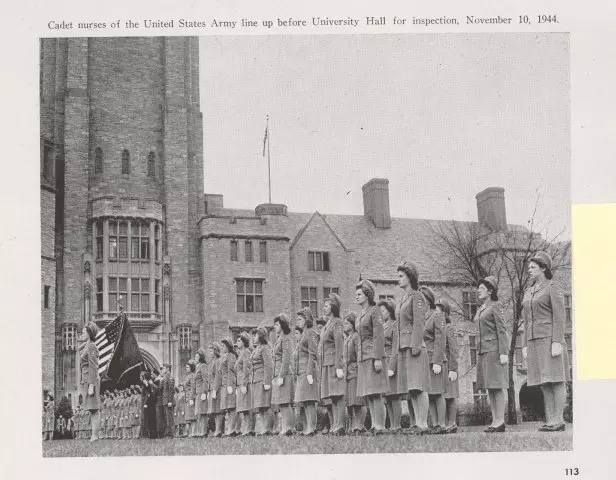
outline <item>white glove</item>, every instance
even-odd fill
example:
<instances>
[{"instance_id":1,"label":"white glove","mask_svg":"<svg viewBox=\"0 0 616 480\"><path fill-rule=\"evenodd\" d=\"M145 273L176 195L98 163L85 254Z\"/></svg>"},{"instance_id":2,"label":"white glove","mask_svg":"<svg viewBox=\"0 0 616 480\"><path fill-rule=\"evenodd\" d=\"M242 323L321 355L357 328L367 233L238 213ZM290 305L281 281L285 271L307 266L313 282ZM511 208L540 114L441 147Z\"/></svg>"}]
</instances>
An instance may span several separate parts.
<instances>
[{"instance_id":1,"label":"white glove","mask_svg":"<svg viewBox=\"0 0 616 480\"><path fill-rule=\"evenodd\" d=\"M336 375L338 379L342 379L344 378L344 374L343 369L336 369Z\"/></svg>"},{"instance_id":2,"label":"white glove","mask_svg":"<svg viewBox=\"0 0 616 480\"><path fill-rule=\"evenodd\" d=\"M278 385L281 386L284 384L284 379L283 377L279 377L278 380Z\"/></svg>"},{"instance_id":3,"label":"white glove","mask_svg":"<svg viewBox=\"0 0 616 480\"><path fill-rule=\"evenodd\" d=\"M190 406L193 406L194 405L194 401L192 400L190 400L189 403Z\"/></svg>"},{"instance_id":4,"label":"white glove","mask_svg":"<svg viewBox=\"0 0 616 480\"><path fill-rule=\"evenodd\" d=\"M268 391L269 389L270 391L270 385L264 384L264 390Z\"/></svg>"},{"instance_id":5,"label":"white glove","mask_svg":"<svg viewBox=\"0 0 616 480\"><path fill-rule=\"evenodd\" d=\"M230 396L233 392L233 387L229 386L227 388L227 392Z\"/></svg>"},{"instance_id":6,"label":"white glove","mask_svg":"<svg viewBox=\"0 0 616 480\"><path fill-rule=\"evenodd\" d=\"M388 377L393 377L395 373L394 372L393 370L389 370L388 368L387 374L388 372Z\"/></svg>"},{"instance_id":7,"label":"white glove","mask_svg":"<svg viewBox=\"0 0 616 480\"><path fill-rule=\"evenodd\" d=\"M206 393L202 393L200 397L200 398L202 401L206 400L207 396L206 397Z\"/></svg>"},{"instance_id":8,"label":"white glove","mask_svg":"<svg viewBox=\"0 0 616 480\"><path fill-rule=\"evenodd\" d=\"M309 385L312 385L314 380L313 381L313 376L311 375L307 375L307 380Z\"/></svg>"},{"instance_id":9,"label":"white glove","mask_svg":"<svg viewBox=\"0 0 616 480\"><path fill-rule=\"evenodd\" d=\"M437 375L441 373L441 365L437 364L433 364L433 365L432 369L435 375Z\"/></svg>"},{"instance_id":10,"label":"white glove","mask_svg":"<svg viewBox=\"0 0 616 480\"><path fill-rule=\"evenodd\" d=\"M90 396L94 395L94 386L93 384L89 384L88 391L88 395Z\"/></svg>"},{"instance_id":11,"label":"white glove","mask_svg":"<svg viewBox=\"0 0 616 480\"><path fill-rule=\"evenodd\" d=\"M166 405L169 407L172 407L173 403L172 405L172 402L170 402Z\"/></svg>"},{"instance_id":12,"label":"white glove","mask_svg":"<svg viewBox=\"0 0 616 480\"><path fill-rule=\"evenodd\" d=\"M246 394L247 392L247 387L245 386L241 386L241 392L242 394Z\"/></svg>"},{"instance_id":13,"label":"white glove","mask_svg":"<svg viewBox=\"0 0 616 480\"><path fill-rule=\"evenodd\" d=\"M213 391L212 392L212 398L215 399L217 398L217 391L215 390Z\"/></svg>"},{"instance_id":14,"label":"white glove","mask_svg":"<svg viewBox=\"0 0 616 480\"><path fill-rule=\"evenodd\" d=\"M506 355L500 355L500 363L503 365L507 364L508 360L508 356Z\"/></svg>"},{"instance_id":15,"label":"white glove","mask_svg":"<svg viewBox=\"0 0 616 480\"><path fill-rule=\"evenodd\" d=\"M552 357L557 357L561 355L563 350L562 348L562 344L561 343L553 342L551 345L551 353Z\"/></svg>"},{"instance_id":16,"label":"white glove","mask_svg":"<svg viewBox=\"0 0 616 480\"><path fill-rule=\"evenodd\" d=\"M457 380L458 377L457 372L453 371L450 371L449 374L449 380L453 382Z\"/></svg>"},{"instance_id":17,"label":"white glove","mask_svg":"<svg viewBox=\"0 0 616 480\"><path fill-rule=\"evenodd\" d=\"M522 354L524 359L527 359L527 348L526 346L522 348Z\"/></svg>"}]
</instances>

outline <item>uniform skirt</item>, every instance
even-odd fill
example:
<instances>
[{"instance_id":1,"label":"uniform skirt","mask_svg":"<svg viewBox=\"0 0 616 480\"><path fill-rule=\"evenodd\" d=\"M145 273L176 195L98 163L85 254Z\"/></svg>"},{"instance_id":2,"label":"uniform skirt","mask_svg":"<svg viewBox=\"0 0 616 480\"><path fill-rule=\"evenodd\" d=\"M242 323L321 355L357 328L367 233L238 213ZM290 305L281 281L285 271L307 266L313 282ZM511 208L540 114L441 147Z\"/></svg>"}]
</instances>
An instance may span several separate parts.
<instances>
[{"instance_id":1,"label":"uniform skirt","mask_svg":"<svg viewBox=\"0 0 616 480\"><path fill-rule=\"evenodd\" d=\"M398 381L398 392L405 393L412 390L423 391L428 391L430 387L430 370L429 366L428 353L425 348L421 348L419 356L413 357L411 354L411 348L398 351L398 369L397 373Z\"/></svg>"},{"instance_id":2,"label":"uniform skirt","mask_svg":"<svg viewBox=\"0 0 616 480\"><path fill-rule=\"evenodd\" d=\"M194 421L196 420L195 411L195 405L191 406L189 403L191 399L187 398L186 401L185 411L185 415L184 418L186 422Z\"/></svg>"},{"instance_id":3,"label":"uniform skirt","mask_svg":"<svg viewBox=\"0 0 616 480\"><path fill-rule=\"evenodd\" d=\"M398 375L396 370L393 376L389 377L388 375L389 388L385 395L388 397L396 397L402 394L406 394L408 391L400 391L398 387ZM387 358L387 365L391 364L390 363L390 358Z\"/></svg>"},{"instance_id":4,"label":"uniform skirt","mask_svg":"<svg viewBox=\"0 0 616 480\"><path fill-rule=\"evenodd\" d=\"M232 394L228 394L227 387L222 385L221 389L220 408L223 412L225 410L236 409L236 399L235 388L233 388Z\"/></svg>"},{"instance_id":5,"label":"uniform skirt","mask_svg":"<svg viewBox=\"0 0 616 480\"><path fill-rule=\"evenodd\" d=\"M251 404L251 386L250 384L246 386L247 391L245 395L241 391L241 387L236 387L236 410L238 413L242 412L246 412L250 411L252 407Z\"/></svg>"},{"instance_id":6,"label":"uniform skirt","mask_svg":"<svg viewBox=\"0 0 616 480\"><path fill-rule=\"evenodd\" d=\"M367 359L358 362L357 395L357 396L362 397L369 395L385 394L389 388L389 384L387 376L387 366L385 361L383 361L383 367L379 373L374 368L374 359Z\"/></svg>"},{"instance_id":7,"label":"uniform skirt","mask_svg":"<svg viewBox=\"0 0 616 480\"><path fill-rule=\"evenodd\" d=\"M508 364L500 364L500 354L496 351L491 352L478 354L477 371L477 377L476 386L480 389L505 389L509 387Z\"/></svg>"},{"instance_id":8,"label":"uniform skirt","mask_svg":"<svg viewBox=\"0 0 616 480\"><path fill-rule=\"evenodd\" d=\"M307 380L307 374L298 374L297 381L295 387L294 401L297 404L304 402L317 402L319 399L318 383L318 379L313 375L313 383L314 384L310 385Z\"/></svg>"},{"instance_id":9,"label":"uniform skirt","mask_svg":"<svg viewBox=\"0 0 616 480\"><path fill-rule=\"evenodd\" d=\"M447 399L453 399L459 397L459 385L458 378L453 382L449 380L448 376L449 374L448 365L446 362L443 367L443 371L444 371L446 375L445 379L445 390L444 397Z\"/></svg>"},{"instance_id":10,"label":"uniform skirt","mask_svg":"<svg viewBox=\"0 0 616 480\"><path fill-rule=\"evenodd\" d=\"M441 371L438 375L433 372L432 365L432 354L428 352L429 363L430 385L429 389L427 391L428 394L435 395L439 395L444 394L446 389L446 385L448 381L448 372L446 369L446 365L441 365Z\"/></svg>"},{"instance_id":11,"label":"uniform skirt","mask_svg":"<svg viewBox=\"0 0 616 480\"><path fill-rule=\"evenodd\" d=\"M528 340L527 345L527 386L540 385L546 383L571 381L568 353L566 344L563 344L563 350L562 354L556 357L552 357L551 352L551 345L552 341L550 337Z\"/></svg>"},{"instance_id":12,"label":"uniform skirt","mask_svg":"<svg viewBox=\"0 0 616 480\"><path fill-rule=\"evenodd\" d=\"M262 381L252 383L251 387L252 409L266 408L270 408L271 406L272 389L266 390L264 388L264 382Z\"/></svg>"},{"instance_id":13,"label":"uniform skirt","mask_svg":"<svg viewBox=\"0 0 616 480\"><path fill-rule=\"evenodd\" d=\"M133 412L131 420L131 426L134 427L139 426L140 424L140 411L135 411L137 412Z\"/></svg>"},{"instance_id":14,"label":"uniform skirt","mask_svg":"<svg viewBox=\"0 0 616 480\"><path fill-rule=\"evenodd\" d=\"M216 399L213 398L213 391L208 392L207 401L207 414L216 414L220 413L220 397L221 393L219 388L216 392Z\"/></svg>"},{"instance_id":15,"label":"uniform skirt","mask_svg":"<svg viewBox=\"0 0 616 480\"><path fill-rule=\"evenodd\" d=\"M332 365L330 366L324 366L321 368L320 383L320 395L322 399L324 399L336 396L342 396L345 394L346 384L344 377L341 379L336 376L336 367Z\"/></svg>"},{"instance_id":16,"label":"uniform skirt","mask_svg":"<svg viewBox=\"0 0 616 480\"><path fill-rule=\"evenodd\" d=\"M278 385L278 377L275 377L272 382L272 392L271 403L274 405L280 405L289 404L293 402L293 393L294 387L293 383L294 378L292 374L288 374L283 376L284 380L282 385Z\"/></svg>"},{"instance_id":17,"label":"uniform skirt","mask_svg":"<svg viewBox=\"0 0 616 480\"><path fill-rule=\"evenodd\" d=\"M186 406L187 405L183 404L177 409L177 419L176 423L179 424L184 424L186 421L185 416L186 410Z\"/></svg>"},{"instance_id":18,"label":"uniform skirt","mask_svg":"<svg viewBox=\"0 0 616 480\"><path fill-rule=\"evenodd\" d=\"M201 400L201 397L202 393L197 393L195 398L194 413L195 417L200 415L204 415L211 412L208 411L209 406L208 402L209 398L208 400L207 396L205 400Z\"/></svg>"},{"instance_id":19,"label":"uniform skirt","mask_svg":"<svg viewBox=\"0 0 616 480\"><path fill-rule=\"evenodd\" d=\"M346 380L346 389L345 402L347 407L356 406L363 406L364 404L363 399L357 395L357 377Z\"/></svg>"}]
</instances>

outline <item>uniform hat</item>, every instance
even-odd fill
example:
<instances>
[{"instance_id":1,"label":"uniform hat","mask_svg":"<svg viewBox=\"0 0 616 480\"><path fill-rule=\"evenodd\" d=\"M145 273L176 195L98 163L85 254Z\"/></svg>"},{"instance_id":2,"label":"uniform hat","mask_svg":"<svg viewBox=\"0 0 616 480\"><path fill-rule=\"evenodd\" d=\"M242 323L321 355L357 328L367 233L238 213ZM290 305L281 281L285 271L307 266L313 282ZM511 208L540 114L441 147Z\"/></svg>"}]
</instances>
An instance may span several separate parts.
<instances>
[{"instance_id":1,"label":"uniform hat","mask_svg":"<svg viewBox=\"0 0 616 480\"><path fill-rule=\"evenodd\" d=\"M376 290L374 284L369 280L363 280L356 285L356 289L361 289L364 294L368 297L369 303L373 305L374 303L375 292Z\"/></svg>"},{"instance_id":2,"label":"uniform hat","mask_svg":"<svg viewBox=\"0 0 616 480\"><path fill-rule=\"evenodd\" d=\"M338 312L340 312L341 304L341 300L339 295L335 293L330 293L328 297L324 300L331 302L334 307L335 305L337 313Z\"/></svg>"},{"instance_id":3,"label":"uniform hat","mask_svg":"<svg viewBox=\"0 0 616 480\"><path fill-rule=\"evenodd\" d=\"M344 316L344 321L347 321L352 324L355 329L356 315L354 312L350 312Z\"/></svg>"},{"instance_id":4,"label":"uniform hat","mask_svg":"<svg viewBox=\"0 0 616 480\"><path fill-rule=\"evenodd\" d=\"M279 313L274 319L274 323L278 322L284 334L288 334L290 331L290 323L288 315L284 313Z\"/></svg>"},{"instance_id":5,"label":"uniform hat","mask_svg":"<svg viewBox=\"0 0 616 480\"><path fill-rule=\"evenodd\" d=\"M399 265L397 270L404 272L410 280L416 282L419 280L417 268L416 267L413 263L405 261L400 265Z\"/></svg>"},{"instance_id":6,"label":"uniform hat","mask_svg":"<svg viewBox=\"0 0 616 480\"><path fill-rule=\"evenodd\" d=\"M228 339L224 339L220 342L223 344L227 347L228 352L234 353L233 352L234 350L231 341Z\"/></svg>"},{"instance_id":7,"label":"uniform hat","mask_svg":"<svg viewBox=\"0 0 616 480\"><path fill-rule=\"evenodd\" d=\"M220 355L220 353L221 347L219 342L213 342L211 346L212 349L214 353Z\"/></svg>"},{"instance_id":8,"label":"uniform hat","mask_svg":"<svg viewBox=\"0 0 616 480\"><path fill-rule=\"evenodd\" d=\"M265 344L267 341L269 334L267 328L263 326L261 326L257 328L257 336L259 343Z\"/></svg>"},{"instance_id":9,"label":"uniform hat","mask_svg":"<svg viewBox=\"0 0 616 480\"><path fill-rule=\"evenodd\" d=\"M441 307L443 311L448 316L451 312L451 308L450 304L448 300L444 298L440 298L436 301L436 305Z\"/></svg>"},{"instance_id":10,"label":"uniform hat","mask_svg":"<svg viewBox=\"0 0 616 480\"><path fill-rule=\"evenodd\" d=\"M379 307L380 306L384 306L389 312L391 320L395 320L395 317L396 305L393 299L389 298L386 298L378 302Z\"/></svg>"},{"instance_id":11,"label":"uniform hat","mask_svg":"<svg viewBox=\"0 0 616 480\"><path fill-rule=\"evenodd\" d=\"M250 334L246 332L242 332L240 335L240 339L241 339L244 345L244 347L248 348L250 345L251 340L250 335Z\"/></svg>"},{"instance_id":12,"label":"uniform hat","mask_svg":"<svg viewBox=\"0 0 616 480\"><path fill-rule=\"evenodd\" d=\"M435 295L433 291L428 287L426 286L421 286L420 290L430 305L431 309L435 304Z\"/></svg>"},{"instance_id":13,"label":"uniform hat","mask_svg":"<svg viewBox=\"0 0 616 480\"><path fill-rule=\"evenodd\" d=\"M493 276L489 276L484 278L484 279L480 281L480 284L484 284L487 288L491 289L496 294L498 290L498 284L496 278Z\"/></svg>"},{"instance_id":14,"label":"uniform hat","mask_svg":"<svg viewBox=\"0 0 616 480\"><path fill-rule=\"evenodd\" d=\"M197 350L197 355L198 355L201 362L205 364L206 354L205 350L201 347Z\"/></svg>"},{"instance_id":15,"label":"uniform hat","mask_svg":"<svg viewBox=\"0 0 616 480\"><path fill-rule=\"evenodd\" d=\"M552 260L550 256L547 252L543 251L537 251L532 257L529 261L536 263L540 266L545 268L545 275L547 279L552 279Z\"/></svg>"},{"instance_id":16,"label":"uniform hat","mask_svg":"<svg viewBox=\"0 0 616 480\"><path fill-rule=\"evenodd\" d=\"M297 314L298 315L302 316L306 320L307 328L311 328L314 324L314 318L312 314L312 312L309 307L304 307L298 311Z\"/></svg>"}]
</instances>

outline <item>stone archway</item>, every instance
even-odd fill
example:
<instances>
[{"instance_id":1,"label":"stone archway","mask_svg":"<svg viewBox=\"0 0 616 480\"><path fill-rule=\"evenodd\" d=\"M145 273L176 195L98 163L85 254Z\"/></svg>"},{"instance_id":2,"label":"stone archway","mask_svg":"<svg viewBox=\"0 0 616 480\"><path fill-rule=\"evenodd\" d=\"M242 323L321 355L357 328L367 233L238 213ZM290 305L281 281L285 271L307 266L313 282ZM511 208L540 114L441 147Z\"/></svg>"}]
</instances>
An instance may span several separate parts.
<instances>
[{"instance_id":1,"label":"stone archway","mask_svg":"<svg viewBox=\"0 0 616 480\"><path fill-rule=\"evenodd\" d=\"M159 372L161 367L160 364L152 354L146 350L140 347L140 351L146 368L150 371L158 370Z\"/></svg>"},{"instance_id":2,"label":"stone archway","mask_svg":"<svg viewBox=\"0 0 616 480\"><path fill-rule=\"evenodd\" d=\"M519 398L519 402L523 421L545 421L545 416L544 401L543 394L539 386L529 386L525 383L520 389Z\"/></svg>"}]
</instances>

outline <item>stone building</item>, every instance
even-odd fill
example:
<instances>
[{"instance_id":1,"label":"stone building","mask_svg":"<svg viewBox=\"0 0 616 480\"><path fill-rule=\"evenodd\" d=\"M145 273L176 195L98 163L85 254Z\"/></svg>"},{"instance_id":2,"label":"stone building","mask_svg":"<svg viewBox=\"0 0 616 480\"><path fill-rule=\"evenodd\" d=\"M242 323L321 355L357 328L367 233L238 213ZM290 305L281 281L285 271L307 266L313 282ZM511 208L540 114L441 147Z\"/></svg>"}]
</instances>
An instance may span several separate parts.
<instances>
[{"instance_id":1,"label":"stone building","mask_svg":"<svg viewBox=\"0 0 616 480\"><path fill-rule=\"evenodd\" d=\"M151 38L97 38L45 39L41 40L41 188L43 389L77 399L76 343L85 322L92 320L102 326L117 316L119 305L124 305L148 366L171 362L176 378L183 379L183 365L200 347L264 324L271 328L273 317L280 312L292 314L305 305L320 316L325 298L333 291L341 295L344 311L354 310L355 285L360 278L374 281L379 298L398 296L396 267L404 260L417 264L421 284L428 285L460 306L454 317L459 333L461 404L480 403L488 395L475 389L476 329L471 321L477 306L474 286L454 280L433 260L441 255L434 240L435 228L449 222L390 217L389 182L385 179L372 179L363 186L363 216L289 212L284 204L264 204L248 209L225 209L222 195L204 193L202 118L200 110L198 39L185 37ZM478 225L486 228L488 239L510 228L523 233L525 229L507 224L503 189L489 188L477 195ZM516 381L518 392L524 383L524 372L520 354L515 357L520 360ZM565 277L565 287L570 290L570 272Z\"/></svg>"}]
</instances>

